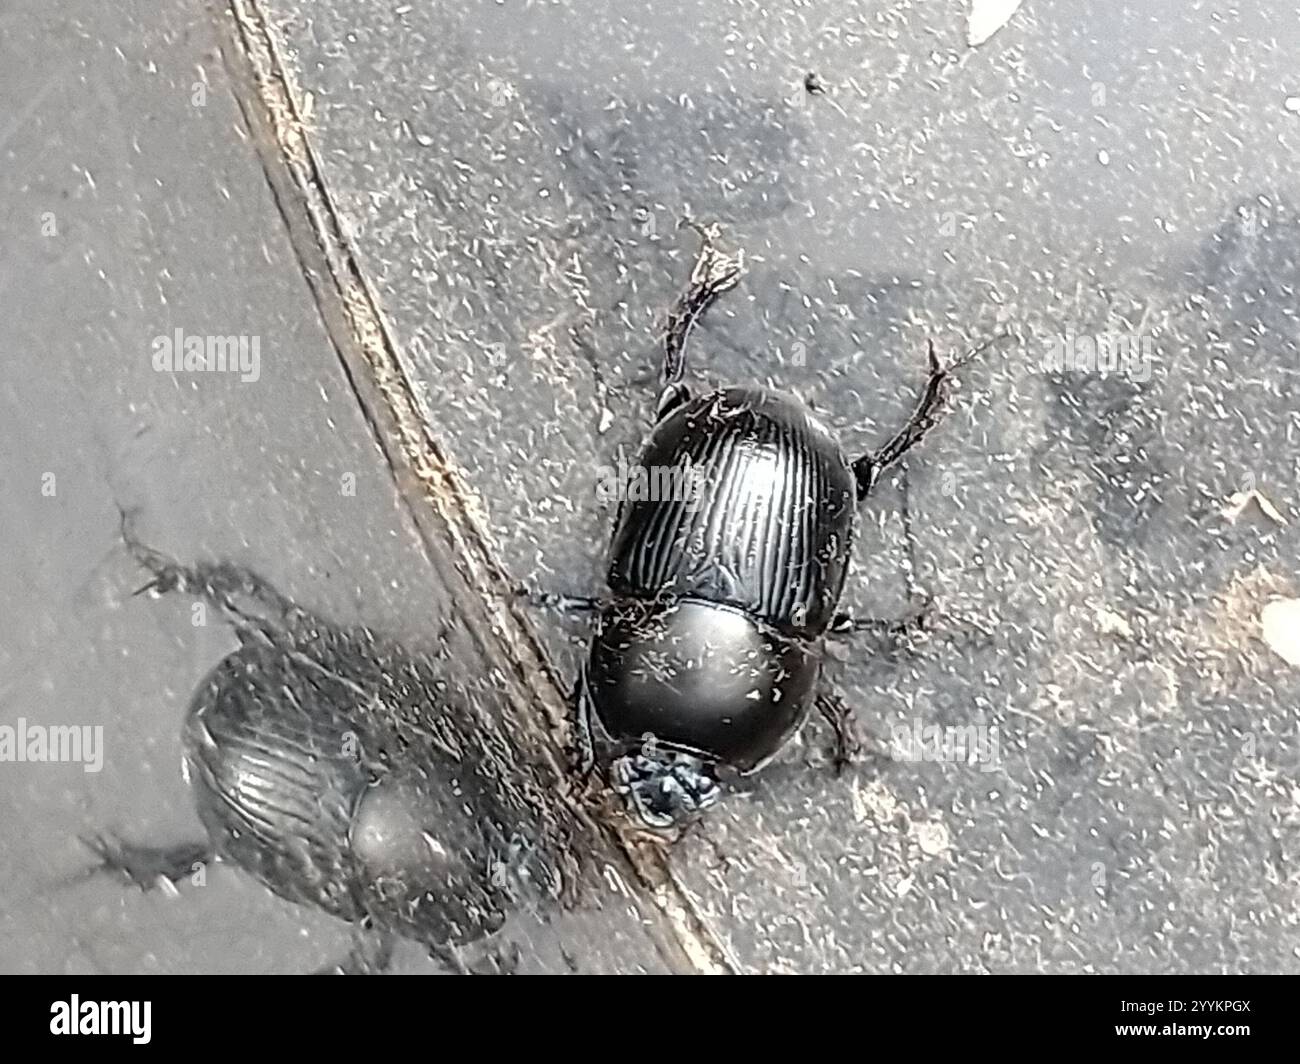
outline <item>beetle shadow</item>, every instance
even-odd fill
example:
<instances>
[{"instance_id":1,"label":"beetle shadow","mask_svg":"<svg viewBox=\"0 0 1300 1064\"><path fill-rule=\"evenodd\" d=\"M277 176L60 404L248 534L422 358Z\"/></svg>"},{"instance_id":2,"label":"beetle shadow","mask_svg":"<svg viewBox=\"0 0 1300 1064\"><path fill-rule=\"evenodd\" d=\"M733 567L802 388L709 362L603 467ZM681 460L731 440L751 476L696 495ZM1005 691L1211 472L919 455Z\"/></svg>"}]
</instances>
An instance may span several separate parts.
<instances>
[{"instance_id":1,"label":"beetle shadow","mask_svg":"<svg viewBox=\"0 0 1300 1064\"><path fill-rule=\"evenodd\" d=\"M537 101L552 117L561 147L557 150L567 184L573 193L602 208L586 217L584 236L655 238L670 234L682 212L731 227L778 215L792 206L800 147L809 134L805 119L780 101L725 92L698 99L663 97L645 98L575 111L573 99L560 87L536 88ZM745 152L726 150L743 144Z\"/></svg>"},{"instance_id":2,"label":"beetle shadow","mask_svg":"<svg viewBox=\"0 0 1300 1064\"><path fill-rule=\"evenodd\" d=\"M1218 405L1246 410L1258 406L1258 390L1300 359L1300 316L1295 299L1300 286L1300 215L1283 195L1268 190L1239 200L1172 273L1163 311L1136 319L1117 297L1075 328L1078 336L1091 337L1119 330L1147 346L1130 354L1135 364L1106 371L1088 364L1045 372L1048 402L1045 440L1035 455L1045 466L1058 465L1076 455L1087 455L1085 508L1108 557L1143 561L1170 540L1186 540L1182 496L1206 493L1212 498L1231 493L1240 484L1204 482L1214 462L1188 462L1188 455L1214 456L1223 452L1222 423L1194 412ZM1264 452L1259 461L1286 463L1281 455ZM1182 586L1182 576L1170 574L1171 588Z\"/></svg>"},{"instance_id":3,"label":"beetle shadow","mask_svg":"<svg viewBox=\"0 0 1300 1064\"><path fill-rule=\"evenodd\" d=\"M667 312L685 282L695 239L680 229L687 220L720 224L726 244L748 244L795 207L804 177L799 161L813 136L807 114L780 99L721 92L696 99L657 97L578 108L562 86L541 86L529 90L553 123L561 180L569 195L598 209L571 213L560 243L582 249L585 317L569 329L578 356L590 365L605 409L602 448L608 457L636 448L649 426L657 396ZM894 368L909 356L879 354L897 345L900 329L923 292L919 279L844 271L827 273L794 258L772 265L752 256L742 281L697 324L687 364L688 381L696 390L750 384L792 391L854 435L868 421L891 419ZM862 442L871 440L871 425L866 425Z\"/></svg>"},{"instance_id":4,"label":"beetle shadow","mask_svg":"<svg viewBox=\"0 0 1300 1064\"><path fill-rule=\"evenodd\" d=\"M1240 363L1258 354L1264 343L1284 344L1294 360L1300 328L1300 309L1297 305L1297 294L1300 290L1300 213L1283 194L1266 190L1237 201L1194 253L1186 273L1192 306L1206 313L1214 338L1232 345Z\"/></svg>"},{"instance_id":5,"label":"beetle shadow","mask_svg":"<svg viewBox=\"0 0 1300 1064\"><path fill-rule=\"evenodd\" d=\"M163 846L128 841L108 831L82 837L96 860L62 887L107 873L140 890L184 891L188 881L203 882L213 861L233 865L288 901L317 908L354 926L352 952L326 971L367 975L388 969L396 940L415 942L446 967L464 973L511 971L518 963L518 948L501 930L513 915L527 913L546 922L557 906L574 901L568 842L542 809L521 798L512 776L520 764L449 680L455 672L442 649L411 650L366 627L339 627L298 605L250 569L225 562L178 563L135 539L129 513L122 512L122 537L131 556L149 575L135 595L186 594L228 622L241 645L216 665L194 692L185 727L186 773L207 837ZM447 621L434 646L446 647Z\"/></svg>"}]
</instances>

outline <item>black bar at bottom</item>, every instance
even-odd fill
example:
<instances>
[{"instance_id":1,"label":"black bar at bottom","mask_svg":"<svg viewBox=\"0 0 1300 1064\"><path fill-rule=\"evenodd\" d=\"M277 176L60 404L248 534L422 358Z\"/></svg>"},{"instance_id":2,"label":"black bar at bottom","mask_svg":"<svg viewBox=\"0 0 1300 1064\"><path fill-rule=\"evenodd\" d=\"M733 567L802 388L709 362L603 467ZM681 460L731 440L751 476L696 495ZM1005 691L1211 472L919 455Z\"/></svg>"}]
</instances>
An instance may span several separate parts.
<instances>
[{"instance_id":1,"label":"black bar at bottom","mask_svg":"<svg viewBox=\"0 0 1300 1064\"><path fill-rule=\"evenodd\" d=\"M456 1044L498 1047L513 1040L550 1042L557 1052L611 1052L619 1043L641 1055L647 1035L665 1053L674 1046L713 1057L722 1031L729 1056L748 1039L770 1037L770 1024L786 1027L790 1038L847 1038L874 1055L886 1039L905 1038L919 1045L1086 1048L1099 1046L1210 1047L1216 1051L1291 1044L1291 1007L1298 985L1294 976L1140 976L867 977L828 993L812 979L724 980L705 988L700 980L656 985L586 980L583 985L472 979L245 977L51 977L5 978L0 1010L6 1034L20 1044L79 1043L83 1049L195 1048L306 1052L315 1049L335 1054L352 1046L372 1052L405 1043L411 1050ZM787 1029L791 1023L809 1029L807 1036Z\"/></svg>"}]
</instances>

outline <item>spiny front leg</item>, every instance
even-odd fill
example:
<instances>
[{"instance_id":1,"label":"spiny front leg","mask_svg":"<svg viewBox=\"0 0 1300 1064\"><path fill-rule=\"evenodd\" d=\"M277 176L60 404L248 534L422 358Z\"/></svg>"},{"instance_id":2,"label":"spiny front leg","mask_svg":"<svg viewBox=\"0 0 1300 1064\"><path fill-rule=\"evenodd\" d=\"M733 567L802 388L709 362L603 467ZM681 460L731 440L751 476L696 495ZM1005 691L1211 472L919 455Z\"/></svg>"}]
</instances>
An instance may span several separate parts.
<instances>
[{"instance_id":1,"label":"spiny front leg","mask_svg":"<svg viewBox=\"0 0 1300 1064\"><path fill-rule=\"evenodd\" d=\"M900 641L913 638L922 634L930 628L934 615L934 597L927 595L921 603L912 611L899 618L870 618L858 617L843 611L836 613L828 629L830 634L854 634L868 632L890 637Z\"/></svg>"},{"instance_id":2,"label":"spiny front leg","mask_svg":"<svg viewBox=\"0 0 1300 1064\"><path fill-rule=\"evenodd\" d=\"M852 464L857 484L857 500L864 501L882 473L911 449L920 443L941 418L951 372L942 365L936 353L933 341L928 343L929 375L922 395L904 427L887 443L874 453L861 457Z\"/></svg>"},{"instance_id":3,"label":"spiny front leg","mask_svg":"<svg viewBox=\"0 0 1300 1064\"><path fill-rule=\"evenodd\" d=\"M737 284L743 272L743 251L732 256L719 251L714 242L720 233L716 222L706 226L688 222L701 236L702 242L687 286L670 311L665 343L661 390L656 415L660 419L689 398L689 393L683 382L686 360L686 343L693 327L720 295Z\"/></svg>"},{"instance_id":4,"label":"spiny front leg","mask_svg":"<svg viewBox=\"0 0 1300 1064\"><path fill-rule=\"evenodd\" d=\"M191 842L162 847L132 844L112 833L98 833L81 839L99 861L85 872L82 878L102 873L115 874L144 891L156 888L175 894L178 882L201 872L215 860L215 850L209 841Z\"/></svg>"},{"instance_id":5,"label":"spiny front leg","mask_svg":"<svg viewBox=\"0 0 1300 1064\"><path fill-rule=\"evenodd\" d=\"M301 610L252 570L224 562L185 565L142 542L133 530L137 511L119 507L121 537L130 556L152 575L152 579L135 591L136 595L147 593L158 596L177 591L204 600L224 614L237 628L262 628L268 623L284 628L289 627L303 615Z\"/></svg>"},{"instance_id":6,"label":"spiny front leg","mask_svg":"<svg viewBox=\"0 0 1300 1064\"><path fill-rule=\"evenodd\" d=\"M921 397L905 425L892 439L876 452L857 459L852 466L857 484L857 498L860 503L865 499L883 472L921 442L943 415L948 386L956 370L975 358L1004 334L998 334L977 346L950 366L945 366L938 357L932 340L927 343L929 373L926 385Z\"/></svg>"}]
</instances>

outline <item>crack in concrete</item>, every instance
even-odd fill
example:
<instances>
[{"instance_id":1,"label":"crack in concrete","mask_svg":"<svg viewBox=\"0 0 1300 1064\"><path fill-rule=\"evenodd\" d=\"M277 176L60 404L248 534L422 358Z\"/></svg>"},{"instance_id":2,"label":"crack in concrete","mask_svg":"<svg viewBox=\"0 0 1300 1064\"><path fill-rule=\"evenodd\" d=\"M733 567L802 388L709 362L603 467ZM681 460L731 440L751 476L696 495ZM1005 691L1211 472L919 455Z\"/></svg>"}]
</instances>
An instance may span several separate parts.
<instances>
[{"instance_id":1,"label":"crack in concrete","mask_svg":"<svg viewBox=\"0 0 1300 1064\"><path fill-rule=\"evenodd\" d=\"M424 551L434 569L441 569L436 537L450 543L454 573L443 573L449 582L469 585L481 614L465 613L467 627L488 661L505 659L513 673L505 687L506 699L526 734L537 741L534 749L559 785L560 798L576 821L593 836L616 844L603 859L608 873L618 876L617 864L625 862L640 885L639 904L654 906L673 933L675 942L654 941L670 965L701 973L730 973L740 969L672 871L665 848L637 842L629 828L598 823L583 808L558 758L570 730L566 696L534 632L510 593L512 583L495 556L481 502L429 428L421 402L398 343L342 223L305 124L297 90L268 18L256 0L228 0L231 24L222 26L223 53L240 109L258 147L259 158L300 265L350 385L424 543ZM537 708L541 708L544 727L538 729ZM353 350L364 360L359 366L351 357Z\"/></svg>"}]
</instances>

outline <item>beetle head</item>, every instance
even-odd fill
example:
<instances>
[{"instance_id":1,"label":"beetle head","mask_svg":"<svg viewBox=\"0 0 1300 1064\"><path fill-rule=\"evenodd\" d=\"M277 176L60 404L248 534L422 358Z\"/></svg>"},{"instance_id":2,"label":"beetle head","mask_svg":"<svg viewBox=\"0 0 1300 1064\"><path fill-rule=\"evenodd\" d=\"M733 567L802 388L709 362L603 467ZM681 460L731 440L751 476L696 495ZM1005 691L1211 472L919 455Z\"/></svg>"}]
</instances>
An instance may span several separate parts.
<instances>
[{"instance_id":1,"label":"beetle head","mask_svg":"<svg viewBox=\"0 0 1300 1064\"><path fill-rule=\"evenodd\" d=\"M616 792L624 796L631 811L649 828L664 829L681 824L715 803L720 795L720 788L711 766L699 757L689 753L664 748L656 744L653 736L646 736L639 749L615 759L610 766L611 781Z\"/></svg>"}]
</instances>

